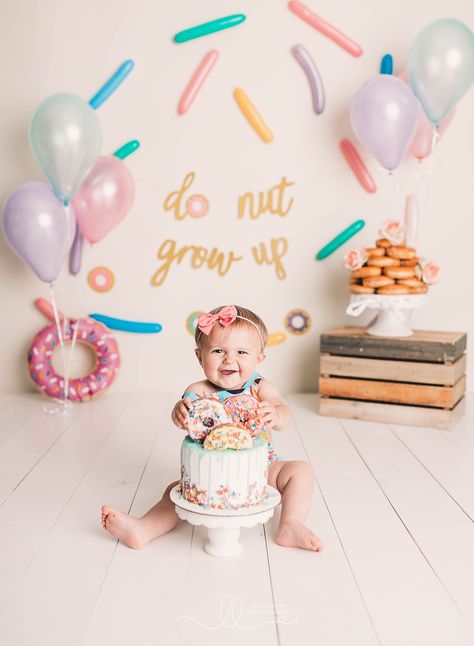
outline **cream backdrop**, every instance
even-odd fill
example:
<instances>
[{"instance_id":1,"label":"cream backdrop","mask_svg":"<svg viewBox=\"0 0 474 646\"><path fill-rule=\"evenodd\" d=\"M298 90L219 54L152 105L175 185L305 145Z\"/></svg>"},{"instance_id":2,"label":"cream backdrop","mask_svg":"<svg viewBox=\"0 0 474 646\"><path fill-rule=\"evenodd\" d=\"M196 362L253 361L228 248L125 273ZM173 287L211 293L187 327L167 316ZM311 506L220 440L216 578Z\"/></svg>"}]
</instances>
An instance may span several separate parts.
<instances>
[{"instance_id":1,"label":"cream backdrop","mask_svg":"<svg viewBox=\"0 0 474 646\"><path fill-rule=\"evenodd\" d=\"M357 218L366 219L367 226L353 241L355 245L372 244L382 220L402 215L404 197L417 187L427 194L422 221L420 252L442 266L441 284L432 289L429 305L414 314L415 328L463 330L474 336L474 319L472 302L473 250L474 89L462 99L450 129L440 143L433 168L407 157L395 174L401 191L368 153L363 154L379 188L373 196L362 190L339 151L338 141L345 136L355 141L348 123L349 102L363 82L377 73L383 53L393 54L396 71L403 66L412 40L426 24L443 17L454 17L473 27L474 6L471 0L356 0L306 0L309 6L363 46L364 55L354 58L289 12L286 0L166 0L1 0L0 9L2 67L0 140L2 164L0 200L23 181L43 178L28 148L27 122L42 99L61 90L89 99L126 58L135 60L135 69L113 96L98 110L104 136L104 153L110 153L134 137L143 145L127 162L136 180L136 201L127 219L102 242L85 248L81 273L74 277L65 269L55 285L58 305L66 314L79 317L95 311L124 318L161 322L163 332L147 336L117 332L123 363L114 391L165 390L177 393L201 375L185 323L190 312L230 303L246 305L262 316L271 332L283 331L286 312L301 307L312 315L312 329L302 337L288 334L285 343L268 348L266 362L260 371L285 391L314 391L317 384L320 333L332 327L357 322L344 314L348 299L347 272L342 266L343 249L322 262L315 262L314 252ZM33 390L26 371L26 353L33 336L46 322L32 305L36 296L48 297L48 289L0 238L1 313L2 318L0 390L13 391ZM156 258L160 245L169 238L180 248L192 244L242 256L223 277L206 267L192 269L187 255L180 264L173 263L162 286L151 286L151 278L162 263ZM238 217L238 197L244 193L266 191L284 178L293 184L284 191L284 206L293 201L286 217L265 213L255 220ZM208 198L211 208L205 217L178 220L162 206L167 195L179 188L187 172L197 174L187 196L198 192ZM308 49L319 67L326 93L326 108L320 116L313 114L307 80L289 49L298 42ZM218 48L220 58L190 110L182 117L176 111L179 96L204 53ZM179 45L171 37L181 29L224 15L243 12L248 18L241 26ZM244 88L274 133L274 143L264 144L245 121L231 94L236 87ZM274 265L257 265L252 255L252 246L286 237L289 249L281 261L287 277L278 279ZM112 268L116 279L114 288L104 295L91 290L86 283L87 271L100 264ZM84 351L77 353L74 370L83 370ZM467 369L473 374L472 354Z\"/></svg>"}]
</instances>

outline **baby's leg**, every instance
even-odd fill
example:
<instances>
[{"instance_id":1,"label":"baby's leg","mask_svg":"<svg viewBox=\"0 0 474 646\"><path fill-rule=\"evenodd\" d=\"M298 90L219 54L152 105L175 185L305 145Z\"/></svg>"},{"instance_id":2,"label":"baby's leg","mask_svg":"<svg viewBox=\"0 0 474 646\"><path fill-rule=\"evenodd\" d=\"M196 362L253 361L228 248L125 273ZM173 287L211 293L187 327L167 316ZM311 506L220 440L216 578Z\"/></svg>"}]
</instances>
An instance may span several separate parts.
<instances>
[{"instance_id":1,"label":"baby's leg","mask_svg":"<svg viewBox=\"0 0 474 646\"><path fill-rule=\"evenodd\" d=\"M322 543L319 538L304 525L310 508L314 484L314 474L310 465L303 461L297 460L293 461L274 461L269 468L268 483L280 491L282 499L282 507L279 527L276 539L277 543L284 546L292 546L315 551L321 551Z\"/></svg>"},{"instance_id":2,"label":"baby's leg","mask_svg":"<svg viewBox=\"0 0 474 646\"><path fill-rule=\"evenodd\" d=\"M174 528L180 522L175 510L175 506L170 497L170 491L180 481L175 481L168 486L161 500L155 505L140 519L107 506L102 506L102 525L111 535L120 540L128 546L134 549L140 549L146 546L149 542Z\"/></svg>"}]
</instances>

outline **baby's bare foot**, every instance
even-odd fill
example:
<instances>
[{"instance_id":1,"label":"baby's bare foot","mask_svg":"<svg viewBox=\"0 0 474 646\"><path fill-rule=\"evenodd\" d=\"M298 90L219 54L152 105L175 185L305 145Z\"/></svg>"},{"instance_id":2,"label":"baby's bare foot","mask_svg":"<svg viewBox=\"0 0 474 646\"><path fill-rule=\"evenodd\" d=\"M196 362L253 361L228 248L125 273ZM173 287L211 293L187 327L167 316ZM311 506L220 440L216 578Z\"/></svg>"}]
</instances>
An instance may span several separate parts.
<instances>
[{"instance_id":1,"label":"baby's bare foot","mask_svg":"<svg viewBox=\"0 0 474 646\"><path fill-rule=\"evenodd\" d=\"M102 506L102 526L115 538L119 539L128 546L134 549L140 549L146 546L149 542L140 529L139 520L130 515L107 506Z\"/></svg>"},{"instance_id":2,"label":"baby's bare foot","mask_svg":"<svg viewBox=\"0 0 474 646\"><path fill-rule=\"evenodd\" d=\"M290 547L298 547L304 549L315 551L321 551L323 547L321 540L310 530L302 524L298 522L285 521L281 523L277 534L276 541L279 545Z\"/></svg>"}]
</instances>

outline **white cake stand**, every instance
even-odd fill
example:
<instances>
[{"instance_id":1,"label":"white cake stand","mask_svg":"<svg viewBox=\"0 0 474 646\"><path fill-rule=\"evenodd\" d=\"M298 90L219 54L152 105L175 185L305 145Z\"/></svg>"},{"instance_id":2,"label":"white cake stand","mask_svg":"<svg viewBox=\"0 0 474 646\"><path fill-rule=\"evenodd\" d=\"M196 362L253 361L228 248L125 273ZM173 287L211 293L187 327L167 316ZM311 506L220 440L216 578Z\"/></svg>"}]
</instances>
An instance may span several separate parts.
<instances>
[{"instance_id":1,"label":"white cake stand","mask_svg":"<svg viewBox=\"0 0 474 646\"><path fill-rule=\"evenodd\" d=\"M426 294L402 295L404 296L373 294L368 295L362 294L352 294L349 305L346 309L346 313L352 316L359 316L366 308L378 310L376 317L372 320L367 329L368 334L377 336L394 337L404 337L414 334L410 328L410 321L412 310L421 307L426 304L428 299Z\"/></svg>"},{"instance_id":2,"label":"white cake stand","mask_svg":"<svg viewBox=\"0 0 474 646\"><path fill-rule=\"evenodd\" d=\"M272 517L276 506L281 502L280 492L267 484L267 499L252 510L252 508L242 508L234 510L210 509L205 509L182 498L179 483L170 491L170 498L175 504L175 509L178 516L193 525L204 525L208 530L208 539L204 546L204 551L213 556L232 556L240 554L242 546L239 541L240 527L252 527L259 523L265 523Z\"/></svg>"}]
</instances>

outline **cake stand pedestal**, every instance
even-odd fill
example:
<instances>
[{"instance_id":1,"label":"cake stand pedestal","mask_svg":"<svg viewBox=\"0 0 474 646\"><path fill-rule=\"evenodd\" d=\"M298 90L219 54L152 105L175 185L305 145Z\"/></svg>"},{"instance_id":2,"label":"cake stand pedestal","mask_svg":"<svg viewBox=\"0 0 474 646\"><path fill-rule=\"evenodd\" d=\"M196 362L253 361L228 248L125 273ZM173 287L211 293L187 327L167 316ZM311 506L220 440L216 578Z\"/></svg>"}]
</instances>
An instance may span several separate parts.
<instances>
[{"instance_id":1,"label":"cake stand pedestal","mask_svg":"<svg viewBox=\"0 0 474 646\"><path fill-rule=\"evenodd\" d=\"M208 529L208 538L203 549L212 556L232 556L240 554L242 550L242 545L239 541L240 527L252 527L259 523L265 523L273 516L274 510L281 500L280 492L267 484L267 498L253 511L249 508L242 508L234 510L210 509L205 509L182 498L180 491L180 485L176 485L170 492L170 497L175 506L176 513L179 517L193 525L202 525Z\"/></svg>"},{"instance_id":2,"label":"cake stand pedestal","mask_svg":"<svg viewBox=\"0 0 474 646\"><path fill-rule=\"evenodd\" d=\"M352 316L359 316L366 308L378 310L378 312L367 328L367 333L374 336L395 337L403 337L413 335L410 326L411 311L426 304L427 300L427 294L401 295L388 295L374 294L370 295L360 294L352 294L346 313Z\"/></svg>"}]
</instances>

